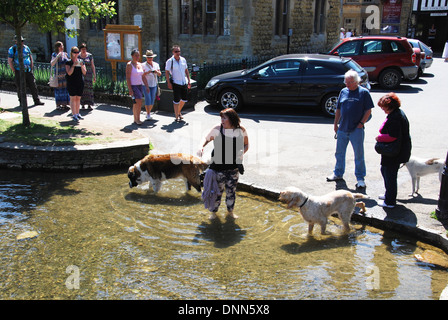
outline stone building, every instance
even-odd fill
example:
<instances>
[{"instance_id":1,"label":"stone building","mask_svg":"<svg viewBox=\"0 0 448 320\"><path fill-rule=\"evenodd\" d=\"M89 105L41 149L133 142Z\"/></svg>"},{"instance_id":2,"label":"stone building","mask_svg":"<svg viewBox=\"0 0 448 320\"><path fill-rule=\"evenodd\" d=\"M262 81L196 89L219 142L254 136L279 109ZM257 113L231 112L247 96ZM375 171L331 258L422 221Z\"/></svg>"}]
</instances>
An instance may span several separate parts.
<instances>
[{"instance_id":1,"label":"stone building","mask_svg":"<svg viewBox=\"0 0 448 320\"><path fill-rule=\"evenodd\" d=\"M448 0L433 1L423 0L413 0L412 14L410 21L409 36L420 39L427 44L432 47L433 51L442 53L445 43L448 39Z\"/></svg>"},{"instance_id":2,"label":"stone building","mask_svg":"<svg viewBox=\"0 0 448 320\"><path fill-rule=\"evenodd\" d=\"M111 19L103 19L94 24L87 20L81 21L79 33L75 41L88 43L89 51L93 53L98 65L104 64L104 38L103 29L107 23L126 25L139 25L142 29L142 50L151 49L158 54L156 60L162 63L171 55L171 45L180 44L183 54L187 58L189 63L213 63L248 57L268 57L288 53L305 52L323 52L337 42L341 20L340 0L115 0L118 15ZM66 41L65 34L36 34L35 26L27 26L24 34L27 43L37 54L37 60L48 61L53 48L53 43L58 40ZM6 57L6 50L11 45L14 31L3 23L0 27L0 37L1 57Z\"/></svg>"},{"instance_id":3,"label":"stone building","mask_svg":"<svg viewBox=\"0 0 448 320\"><path fill-rule=\"evenodd\" d=\"M411 1L395 0L343 0L343 26L345 30L353 32L357 35L388 35L407 36L407 34L412 7Z\"/></svg>"}]
</instances>

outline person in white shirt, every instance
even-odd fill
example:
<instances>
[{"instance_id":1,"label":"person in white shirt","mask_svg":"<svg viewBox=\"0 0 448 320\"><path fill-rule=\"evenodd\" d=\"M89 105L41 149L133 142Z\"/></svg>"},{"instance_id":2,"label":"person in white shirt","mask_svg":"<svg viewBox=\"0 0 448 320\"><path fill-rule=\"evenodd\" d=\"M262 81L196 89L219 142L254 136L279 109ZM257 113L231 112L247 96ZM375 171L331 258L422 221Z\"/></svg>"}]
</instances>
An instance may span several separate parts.
<instances>
[{"instance_id":1,"label":"person in white shirt","mask_svg":"<svg viewBox=\"0 0 448 320\"><path fill-rule=\"evenodd\" d=\"M173 90L173 104L175 116L175 121L179 121L183 120L183 115L182 117L181 111L184 105L187 101L188 90L191 89L190 77L187 64L186 59L180 56L181 51L179 45L173 45L172 50L173 56L166 61L165 70L167 84L169 89Z\"/></svg>"},{"instance_id":2,"label":"person in white shirt","mask_svg":"<svg viewBox=\"0 0 448 320\"><path fill-rule=\"evenodd\" d=\"M342 40L346 37L345 36L346 33L344 28L340 28L340 40Z\"/></svg>"},{"instance_id":3,"label":"person in white shirt","mask_svg":"<svg viewBox=\"0 0 448 320\"><path fill-rule=\"evenodd\" d=\"M145 55L142 56L146 58L146 62L142 64L144 72L143 74L146 78L147 82L146 90L144 91L145 101L145 107L147 115L145 120L151 120L151 114L150 114L154 104L157 92L158 84L158 76L161 76L161 73L159 64L153 60L158 54L154 54L152 50L147 50Z\"/></svg>"}]
</instances>

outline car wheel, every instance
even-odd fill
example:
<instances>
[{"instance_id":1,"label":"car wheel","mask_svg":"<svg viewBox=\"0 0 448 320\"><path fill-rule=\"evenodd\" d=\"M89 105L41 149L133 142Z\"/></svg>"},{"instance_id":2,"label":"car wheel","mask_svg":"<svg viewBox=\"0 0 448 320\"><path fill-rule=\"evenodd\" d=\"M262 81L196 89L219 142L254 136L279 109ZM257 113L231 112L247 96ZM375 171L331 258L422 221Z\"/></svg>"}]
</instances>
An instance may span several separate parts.
<instances>
[{"instance_id":1,"label":"car wheel","mask_svg":"<svg viewBox=\"0 0 448 320\"><path fill-rule=\"evenodd\" d=\"M408 78L408 80L413 81L415 81L419 79L422 73L422 71L420 67L419 66L418 73L413 77Z\"/></svg>"},{"instance_id":2,"label":"car wheel","mask_svg":"<svg viewBox=\"0 0 448 320\"><path fill-rule=\"evenodd\" d=\"M381 73L379 77L379 82L382 88L387 89L394 89L398 87L401 83L401 79L402 77L400 72L394 69L387 69L382 72Z\"/></svg>"},{"instance_id":3,"label":"car wheel","mask_svg":"<svg viewBox=\"0 0 448 320\"><path fill-rule=\"evenodd\" d=\"M219 98L219 103L222 109L231 108L235 110L239 110L242 106L242 100L241 96L236 90L232 89L225 89L220 93Z\"/></svg>"},{"instance_id":4,"label":"car wheel","mask_svg":"<svg viewBox=\"0 0 448 320\"><path fill-rule=\"evenodd\" d=\"M336 93L332 93L334 94L329 94L325 96L322 100L321 105L322 110L327 117L334 117L336 112L337 102L338 98L338 94Z\"/></svg>"}]
</instances>

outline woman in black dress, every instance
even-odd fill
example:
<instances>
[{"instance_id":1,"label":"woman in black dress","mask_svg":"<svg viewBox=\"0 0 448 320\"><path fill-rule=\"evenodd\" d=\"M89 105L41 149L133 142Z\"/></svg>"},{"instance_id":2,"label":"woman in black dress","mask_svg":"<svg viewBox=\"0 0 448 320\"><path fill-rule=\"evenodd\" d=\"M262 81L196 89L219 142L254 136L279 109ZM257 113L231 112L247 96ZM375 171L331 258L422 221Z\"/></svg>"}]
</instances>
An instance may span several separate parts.
<instances>
[{"instance_id":1,"label":"woman in black dress","mask_svg":"<svg viewBox=\"0 0 448 320\"><path fill-rule=\"evenodd\" d=\"M70 99L70 107L72 112L73 120L77 122L83 117L79 114L80 106L80 101L83 93L84 83L83 77L86 73L86 67L82 61L78 57L80 52L77 47L71 47L70 58L66 63L66 68L67 88L69 93Z\"/></svg>"}]
</instances>

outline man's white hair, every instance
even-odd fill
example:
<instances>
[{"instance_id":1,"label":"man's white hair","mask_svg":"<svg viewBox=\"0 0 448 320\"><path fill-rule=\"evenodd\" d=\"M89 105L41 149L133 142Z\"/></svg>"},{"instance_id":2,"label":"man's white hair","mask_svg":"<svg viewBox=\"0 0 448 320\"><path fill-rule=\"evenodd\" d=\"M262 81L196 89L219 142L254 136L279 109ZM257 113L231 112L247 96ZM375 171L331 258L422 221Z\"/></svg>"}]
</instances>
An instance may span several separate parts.
<instances>
[{"instance_id":1,"label":"man's white hair","mask_svg":"<svg viewBox=\"0 0 448 320\"><path fill-rule=\"evenodd\" d=\"M358 73L355 71L351 69L345 73L344 79L348 79L350 78L354 80L355 82L359 84L361 81L361 79Z\"/></svg>"}]
</instances>

